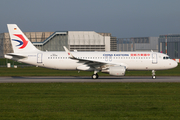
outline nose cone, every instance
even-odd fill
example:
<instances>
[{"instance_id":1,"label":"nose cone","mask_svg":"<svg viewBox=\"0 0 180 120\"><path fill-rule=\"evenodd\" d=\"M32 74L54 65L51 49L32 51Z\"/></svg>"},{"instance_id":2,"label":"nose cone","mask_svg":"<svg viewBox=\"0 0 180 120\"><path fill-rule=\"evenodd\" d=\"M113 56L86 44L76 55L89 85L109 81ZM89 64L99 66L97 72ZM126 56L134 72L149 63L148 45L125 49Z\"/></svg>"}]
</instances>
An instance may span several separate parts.
<instances>
[{"instance_id":1,"label":"nose cone","mask_svg":"<svg viewBox=\"0 0 180 120\"><path fill-rule=\"evenodd\" d=\"M173 60L171 64L172 65L172 69L173 68L177 67L178 63L177 62Z\"/></svg>"}]
</instances>

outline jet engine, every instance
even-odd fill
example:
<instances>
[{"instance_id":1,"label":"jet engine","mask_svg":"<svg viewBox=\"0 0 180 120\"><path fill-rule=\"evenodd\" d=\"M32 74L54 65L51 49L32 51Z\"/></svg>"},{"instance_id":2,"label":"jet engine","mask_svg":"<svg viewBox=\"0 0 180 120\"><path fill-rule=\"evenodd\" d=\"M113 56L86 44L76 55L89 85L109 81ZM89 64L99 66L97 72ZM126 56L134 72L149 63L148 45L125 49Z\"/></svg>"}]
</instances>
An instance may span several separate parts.
<instances>
[{"instance_id":1,"label":"jet engine","mask_svg":"<svg viewBox=\"0 0 180 120\"><path fill-rule=\"evenodd\" d=\"M124 76L126 71L126 67L124 66L111 66L111 68L110 66L108 70L102 70L102 72L105 72L111 74L109 75L118 76Z\"/></svg>"},{"instance_id":2,"label":"jet engine","mask_svg":"<svg viewBox=\"0 0 180 120\"><path fill-rule=\"evenodd\" d=\"M85 65L80 65L82 66L79 66L75 69L79 70L88 71L93 71L94 69L89 66Z\"/></svg>"},{"instance_id":3,"label":"jet engine","mask_svg":"<svg viewBox=\"0 0 180 120\"><path fill-rule=\"evenodd\" d=\"M109 73L110 75L119 76L124 76L126 71L126 67L124 66L114 66L109 68Z\"/></svg>"}]
</instances>

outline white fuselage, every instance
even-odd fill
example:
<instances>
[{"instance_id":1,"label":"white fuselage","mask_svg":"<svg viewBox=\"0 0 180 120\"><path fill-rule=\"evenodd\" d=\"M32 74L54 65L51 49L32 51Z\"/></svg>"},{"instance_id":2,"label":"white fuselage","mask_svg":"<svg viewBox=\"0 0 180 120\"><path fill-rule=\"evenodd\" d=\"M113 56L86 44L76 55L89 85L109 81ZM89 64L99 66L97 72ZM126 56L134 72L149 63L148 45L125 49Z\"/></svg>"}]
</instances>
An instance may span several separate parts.
<instances>
[{"instance_id":1,"label":"white fuselage","mask_svg":"<svg viewBox=\"0 0 180 120\"><path fill-rule=\"evenodd\" d=\"M99 62L113 65L112 64L116 65L125 66L127 71L128 70L162 70L169 69L173 68L177 66L177 62L168 58L169 57L165 54L156 52L71 52L76 58L89 61L95 62ZM84 65L84 62L80 62L79 60L76 60L69 58L66 52L43 52L41 51L37 53L24 53L22 54L29 57L22 59L18 59L19 62L22 62L38 66L56 69L65 70L78 70L77 67L80 66Z\"/></svg>"},{"instance_id":2,"label":"white fuselage","mask_svg":"<svg viewBox=\"0 0 180 120\"><path fill-rule=\"evenodd\" d=\"M94 74L92 76L93 80L98 78L98 72L105 72L115 76L124 76L127 69L128 70L152 70L152 78L155 78L155 70L162 70L169 69L173 68L177 66L177 62L173 61L174 60L169 59L168 55L162 53L154 52L71 52L65 47L67 46L63 46L65 51L66 52L46 52L38 50L30 41L19 28L16 24L7 24L7 25L9 32L14 53L7 53L4 58L15 60L33 65L49 68L63 70L75 70L94 71Z\"/></svg>"}]
</instances>

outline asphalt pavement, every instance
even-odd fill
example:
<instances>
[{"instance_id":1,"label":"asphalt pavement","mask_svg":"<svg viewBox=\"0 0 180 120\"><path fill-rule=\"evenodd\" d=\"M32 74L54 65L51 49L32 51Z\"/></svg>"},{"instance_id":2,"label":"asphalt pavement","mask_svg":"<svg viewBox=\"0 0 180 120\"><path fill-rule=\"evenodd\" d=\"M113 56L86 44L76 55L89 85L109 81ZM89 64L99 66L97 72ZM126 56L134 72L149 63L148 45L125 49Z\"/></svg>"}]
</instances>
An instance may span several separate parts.
<instances>
[{"instance_id":1,"label":"asphalt pavement","mask_svg":"<svg viewBox=\"0 0 180 120\"><path fill-rule=\"evenodd\" d=\"M106 82L104 83L113 82L146 82L180 82L180 77L178 76L157 76L156 79L152 79L151 76L126 76L122 77L106 76L101 76L97 79L92 79L92 78L88 76L82 77L64 77L60 76L58 77L0 77L0 83L50 83L54 82L65 83L73 83L77 82L81 83L90 82Z\"/></svg>"}]
</instances>

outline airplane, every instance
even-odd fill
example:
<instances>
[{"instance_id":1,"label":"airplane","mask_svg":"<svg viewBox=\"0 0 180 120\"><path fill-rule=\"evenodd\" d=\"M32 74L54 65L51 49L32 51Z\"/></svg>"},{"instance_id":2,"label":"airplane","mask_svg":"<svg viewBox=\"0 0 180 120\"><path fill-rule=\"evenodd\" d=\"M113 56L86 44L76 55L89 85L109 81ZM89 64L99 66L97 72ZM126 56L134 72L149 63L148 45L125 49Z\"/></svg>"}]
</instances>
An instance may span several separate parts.
<instances>
[{"instance_id":1,"label":"airplane","mask_svg":"<svg viewBox=\"0 0 180 120\"><path fill-rule=\"evenodd\" d=\"M163 53L156 52L150 51L152 52L136 52L132 51L122 52L82 52L74 51L72 52L68 50L65 46L63 46L65 51L42 51L36 48L30 41L23 33L16 24L7 24L8 30L9 30L10 38L14 53L6 53L5 58L14 60L20 62L42 67L63 70L67 70L90 71L94 71L94 74L92 75L92 79L96 79L100 76L98 76L98 72L109 73L110 75L117 76L124 76L126 71L135 70L152 70L152 78L154 79L156 78L155 73L156 70L163 70L175 68L178 65L176 61L172 60L169 56Z\"/></svg>"}]
</instances>

